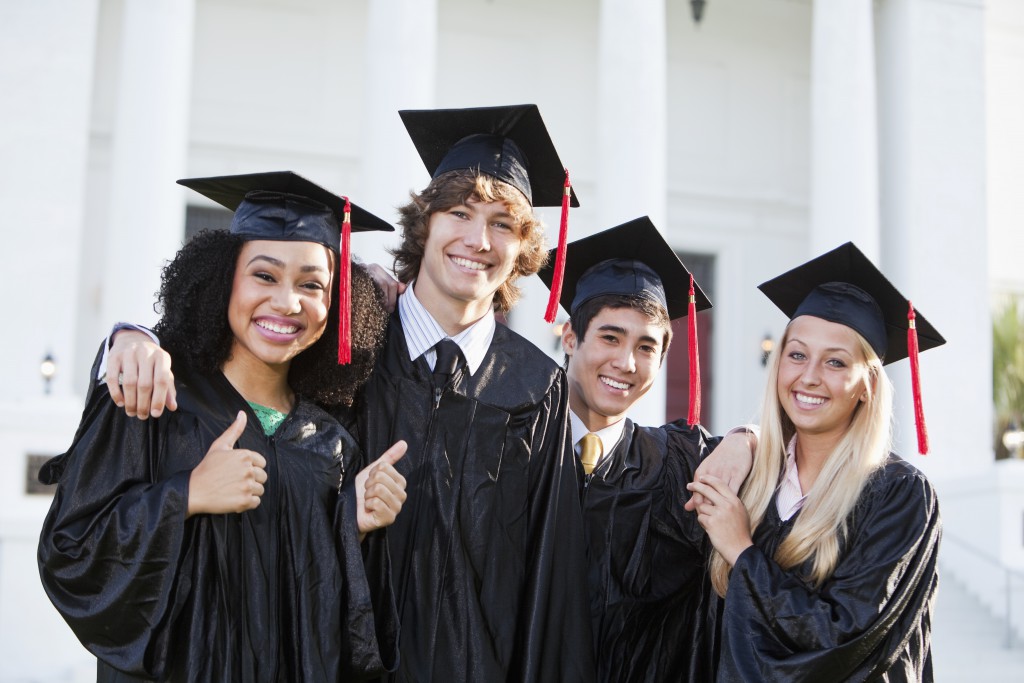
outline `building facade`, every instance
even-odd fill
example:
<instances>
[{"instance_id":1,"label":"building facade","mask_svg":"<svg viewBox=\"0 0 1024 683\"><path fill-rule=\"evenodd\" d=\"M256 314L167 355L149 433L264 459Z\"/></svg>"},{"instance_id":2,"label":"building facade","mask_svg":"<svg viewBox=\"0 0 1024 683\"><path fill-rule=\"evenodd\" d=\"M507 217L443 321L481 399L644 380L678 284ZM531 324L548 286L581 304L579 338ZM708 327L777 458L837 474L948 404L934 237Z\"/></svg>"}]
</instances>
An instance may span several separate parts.
<instances>
[{"instance_id":1,"label":"building facade","mask_svg":"<svg viewBox=\"0 0 1024 683\"><path fill-rule=\"evenodd\" d=\"M716 431L755 419L763 382L762 339L780 335L786 320L755 290L758 283L848 239L858 243L946 336L948 344L921 357L925 404L933 448L927 459L916 455L907 368L896 366L899 451L933 478L940 491L948 537L964 539L1008 567L1024 568L1024 462L994 462L992 448L990 299L999 294L1024 292L1023 195L1015 190L1024 170L1024 10L1012 0L709 0L698 24L687 0L39 0L30 3L0 1L0 198L6 210L13 297L21 294L0 372L0 501L0 680L88 680L94 665L43 596L34 565L36 538L50 495L27 492L31 463L67 448L78 421L89 366L103 334L116 319L152 322L160 268L184 239L187 210L213 208L174 183L180 177L292 169L386 217L428 179L396 113L400 109L536 102L583 203L570 217L570 237L581 237L646 213L680 252L700 261L714 298L704 376L710 381L709 428ZM943 566L999 612L1001 598L975 553L947 541ZM554 335L542 319L547 290L532 280L509 323L555 356ZM640 422L661 423L672 401L661 378L632 416ZM386 263L388 240L357 234L353 247L364 260ZM40 377L40 361L49 354L57 366L51 381ZM546 210L543 215L553 241L559 216Z\"/></svg>"}]
</instances>

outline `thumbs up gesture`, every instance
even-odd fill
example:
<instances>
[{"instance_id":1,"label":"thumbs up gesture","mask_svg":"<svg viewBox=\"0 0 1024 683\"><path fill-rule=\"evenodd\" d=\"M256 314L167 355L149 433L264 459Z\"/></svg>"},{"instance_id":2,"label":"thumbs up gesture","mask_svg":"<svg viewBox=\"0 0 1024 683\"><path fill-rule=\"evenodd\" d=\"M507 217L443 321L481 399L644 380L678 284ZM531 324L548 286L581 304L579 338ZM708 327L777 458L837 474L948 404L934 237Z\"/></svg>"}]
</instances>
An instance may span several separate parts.
<instances>
[{"instance_id":1,"label":"thumbs up gesture","mask_svg":"<svg viewBox=\"0 0 1024 683\"><path fill-rule=\"evenodd\" d=\"M245 412L240 411L234 422L213 442L204 458L191 473L189 481L188 516L196 514L221 514L246 511L256 508L264 491L264 485L267 480L266 461L262 455L251 450L235 448L235 444L244 431L247 419Z\"/></svg>"},{"instance_id":2,"label":"thumbs up gesture","mask_svg":"<svg viewBox=\"0 0 1024 683\"><path fill-rule=\"evenodd\" d=\"M357 526L361 536L369 532L392 524L406 499L406 480L394 466L404 455L407 449L406 441L399 440L377 460L356 474L355 485L357 500Z\"/></svg>"}]
</instances>

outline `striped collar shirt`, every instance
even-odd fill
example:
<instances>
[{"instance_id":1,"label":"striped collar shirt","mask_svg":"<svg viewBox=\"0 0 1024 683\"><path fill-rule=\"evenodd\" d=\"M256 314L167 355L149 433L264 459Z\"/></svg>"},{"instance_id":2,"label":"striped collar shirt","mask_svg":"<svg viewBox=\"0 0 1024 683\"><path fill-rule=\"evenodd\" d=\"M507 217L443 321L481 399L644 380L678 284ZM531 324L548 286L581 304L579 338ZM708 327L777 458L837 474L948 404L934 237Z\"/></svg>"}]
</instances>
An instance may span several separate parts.
<instances>
[{"instance_id":1,"label":"striped collar shirt","mask_svg":"<svg viewBox=\"0 0 1024 683\"><path fill-rule=\"evenodd\" d=\"M418 300L414 294L414 281L398 299L399 314L411 361L414 361L422 355L432 371L436 360L435 344L448 336L443 329ZM488 309L487 313L479 320L455 336L450 337L459 347L466 361L468 373L474 374L480 366L490 346L496 327L493 309Z\"/></svg>"},{"instance_id":2,"label":"striped collar shirt","mask_svg":"<svg viewBox=\"0 0 1024 683\"><path fill-rule=\"evenodd\" d=\"M801 509L805 501L806 497L801 488L795 456L796 436L794 435L787 447L787 455L785 471L777 493L776 504L780 519L784 521L789 519Z\"/></svg>"}]
</instances>

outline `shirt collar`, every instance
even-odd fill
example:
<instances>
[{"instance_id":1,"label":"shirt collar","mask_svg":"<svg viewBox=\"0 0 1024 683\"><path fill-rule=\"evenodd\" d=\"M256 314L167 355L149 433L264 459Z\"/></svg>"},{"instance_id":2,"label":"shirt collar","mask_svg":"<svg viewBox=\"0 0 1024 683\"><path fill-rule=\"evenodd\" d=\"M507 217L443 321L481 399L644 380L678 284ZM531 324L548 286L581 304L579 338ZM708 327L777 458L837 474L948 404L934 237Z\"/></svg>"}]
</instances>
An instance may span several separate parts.
<instances>
[{"instance_id":1,"label":"shirt collar","mask_svg":"<svg viewBox=\"0 0 1024 683\"><path fill-rule=\"evenodd\" d=\"M436 352L433 347L447 336L443 329L415 296L414 283L410 283L403 294L398 297L399 314L411 361L423 356L432 370L436 359ZM468 373L474 374L481 365L493 338L496 326L493 310L489 308L482 318L451 338L459 347L466 361Z\"/></svg>"},{"instance_id":2,"label":"shirt collar","mask_svg":"<svg viewBox=\"0 0 1024 683\"><path fill-rule=\"evenodd\" d=\"M780 519L787 520L802 508L807 495L802 492L799 479L799 474L795 457L796 438L794 434L787 447L787 455L784 474L780 483L778 494L776 498L776 504Z\"/></svg>"},{"instance_id":3,"label":"shirt collar","mask_svg":"<svg viewBox=\"0 0 1024 683\"><path fill-rule=\"evenodd\" d=\"M602 459L610 454L621 438L626 421L625 417L608 426L595 432L601 441L603 450ZM575 451L580 441L589 431L581 419L570 409L569 413L572 436L572 442Z\"/></svg>"}]
</instances>

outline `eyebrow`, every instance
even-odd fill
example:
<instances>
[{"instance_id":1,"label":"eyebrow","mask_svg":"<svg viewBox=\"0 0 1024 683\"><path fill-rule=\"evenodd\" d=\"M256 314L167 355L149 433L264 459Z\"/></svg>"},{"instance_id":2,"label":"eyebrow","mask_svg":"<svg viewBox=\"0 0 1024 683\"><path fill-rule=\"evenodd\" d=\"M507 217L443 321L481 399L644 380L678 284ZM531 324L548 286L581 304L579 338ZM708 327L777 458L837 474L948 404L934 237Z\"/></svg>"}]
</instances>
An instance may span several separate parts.
<instances>
[{"instance_id":1,"label":"eyebrow","mask_svg":"<svg viewBox=\"0 0 1024 683\"><path fill-rule=\"evenodd\" d=\"M609 324L603 324L596 329L599 331L614 332L625 336L627 333L626 329L620 326ZM639 340L657 344L661 342L654 337L649 335L641 335Z\"/></svg>"},{"instance_id":2,"label":"eyebrow","mask_svg":"<svg viewBox=\"0 0 1024 683\"><path fill-rule=\"evenodd\" d=\"M842 347L829 347L824 350L828 353L841 352L851 356L855 355L852 351L846 348ZM809 345L807 343L797 338L790 338L787 343L797 342L806 347Z\"/></svg>"},{"instance_id":3,"label":"eyebrow","mask_svg":"<svg viewBox=\"0 0 1024 683\"><path fill-rule=\"evenodd\" d=\"M259 261L264 261L269 263L274 266L282 268L286 267L285 261L266 255L256 255L248 262L247 266ZM317 265L305 265L300 268L300 272L304 273L315 272L326 272L326 269Z\"/></svg>"}]
</instances>

